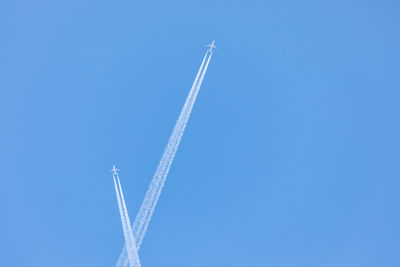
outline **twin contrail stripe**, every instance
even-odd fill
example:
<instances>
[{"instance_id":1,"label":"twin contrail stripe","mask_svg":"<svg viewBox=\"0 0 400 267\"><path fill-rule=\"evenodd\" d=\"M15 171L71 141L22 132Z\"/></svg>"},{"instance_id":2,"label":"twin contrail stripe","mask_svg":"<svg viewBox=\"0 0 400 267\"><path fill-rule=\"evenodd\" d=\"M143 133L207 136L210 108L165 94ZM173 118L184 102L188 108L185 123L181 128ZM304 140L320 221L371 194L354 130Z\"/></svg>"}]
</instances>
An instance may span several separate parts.
<instances>
[{"instance_id":1,"label":"twin contrail stripe","mask_svg":"<svg viewBox=\"0 0 400 267\"><path fill-rule=\"evenodd\" d=\"M127 257L129 261L131 267L140 267L140 263L138 255L138 252L136 248L134 237L132 229L130 225L130 221L125 202L121 185L120 180L118 174L113 174L113 178L117 197L118 204L122 225L125 241L127 248L126 253L127 251ZM118 181L118 187L116 181Z\"/></svg>"}]
</instances>

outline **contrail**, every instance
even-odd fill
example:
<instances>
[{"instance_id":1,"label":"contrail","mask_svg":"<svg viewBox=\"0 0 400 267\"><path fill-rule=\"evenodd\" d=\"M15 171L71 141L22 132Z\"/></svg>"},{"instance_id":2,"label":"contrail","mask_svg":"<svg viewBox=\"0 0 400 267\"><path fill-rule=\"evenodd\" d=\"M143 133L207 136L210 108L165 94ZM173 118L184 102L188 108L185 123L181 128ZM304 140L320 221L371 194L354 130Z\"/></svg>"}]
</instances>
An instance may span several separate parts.
<instances>
[{"instance_id":1,"label":"contrail","mask_svg":"<svg viewBox=\"0 0 400 267\"><path fill-rule=\"evenodd\" d=\"M169 166L172 162L176 151L183 133L199 89L199 75L201 80L201 75L205 61L208 55L208 52L204 58L194 83L190 91L179 118L175 126L165 150L155 173L152 181L146 194L145 198L138 214L136 217L133 227L138 247L140 247L143 238L147 227L148 222L151 217L152 210L155 210L151 206L157 202L155 198L158 191L163 187L163 183L168 173Z\"/></svg>"},{"instance_id":2,"label":"contrail","mask_svg":"<svg viewBox=\"0 0 400 267\"><path fill-rule=\"evenodd\" d=\"M171 135L155 173L144 198L143 202L132 226L137 250L139 251L141 244L147 230L150 221L164 185L169 171L183 134L185 129L195 102L202 83L212 55L212 48L215 48L214 41L208 50L207 50L193 84ZM128 265L127 249L127 245L125 245L117 263L117 267L124 267Z\"/></svg>"},{"instance_id":3,"label":"contrail","mask_svg":"<svg viewBox=\"0 0 400 267\"><path fill-rule=\"evenodd\" d=\"M119 190L117 186L116 180L114 175L113 174L114 183L117 197L120 214L122 225L125 241L126 244L130 244L126 246L130 246L131 241L128 233L126 220L120 197ZM129 252L128 255L129 262L133 263L133 257L131 252Z\"/></svg>"},{"instance_id":4,"label":"contrail","mask_svg":"<svg viewBox=\"0 0 400 267\"><path fill-rule=\"evenodd\" d=\"M168 174L177 150L188 120L195 101L198 93L210 60L212 55L210 54L203 72L201 76L196 89L193 94L193 97L188 106L188 110L184 114L182 122L179 126L180 128L174 135L170 143L170 150L166 152L165 160L165 164L157 175L157 180L153 180L154 188L152 191L152 195L147 208L147 216L140 219L143 220L138 222L143 226L140 232L138 230L137 239L138 248L139 248L146 232L154 210L157 203ZM138 218L136 217L135 223Z\"/></svg>"},{"instance_id":5,"label":"contrail","mask_svg":"<svg viewBox=\"0 0 400 267\"><path fill-rule=\"evenodd\" d=\"M133 233L130 223L129 216L127 211L122 189L117 171L114 165L113 167L113 178L117 197L118 205L120 213L122 225L125 241L127 248L127 253L129 262L131 267L140 267L140 263L137 251L135 244ZM117 185L116 178L118 182L118 187Z\"/></svg>"},{"instance_id":6,"label":"contrail","mask_svg":"<svg viewBox=\"0 0 400 267\"><path fill-rule=\"evenodd\" d=\"M138 214L136 217L133 228L136 239L137 247L139 249L147 228L156 204L160 194L176 152L190 115L192 109L209 63L212 54L210 53L205 67L201 74L200 79L196 84L193 91L189 96L182 111L171 136L155 174L147 192L145 198Z\"/></svg>"},{"instance_id":7,"label":"contrail","mask_svg":"<svg viewBox=\"0 0 400 267\"><path fill-rule=\"evenodd\" d=\"M125 216L125 219L130 242L130 249L129 247L128 252L130 251L133 257L133 261L131 261L131 263L133 266L134 267L140 267L140 263L138 255L138 251L135 244L135 241L128 213L125 202L121 185L118 173L117 175L118 183L119 186L122 203Z\"/></svg>"}]
</instances>

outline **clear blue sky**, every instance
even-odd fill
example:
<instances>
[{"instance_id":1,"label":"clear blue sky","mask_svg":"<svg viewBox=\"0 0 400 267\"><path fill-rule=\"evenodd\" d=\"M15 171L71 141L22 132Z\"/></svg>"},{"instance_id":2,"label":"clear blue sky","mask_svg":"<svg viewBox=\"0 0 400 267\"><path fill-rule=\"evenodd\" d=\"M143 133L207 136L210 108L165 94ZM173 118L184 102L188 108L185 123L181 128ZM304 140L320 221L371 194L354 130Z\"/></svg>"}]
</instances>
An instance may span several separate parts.
<instances>
[{"instance_id":1,"label":"clear blue sky","mask_svg":"<svg viewBox=\"0 0 400 267\"><path fill-rule=\"evenodd\" d=\"M400 131L400 2L393 0L285 1L41 1L6 1L0 2L0 128L0 164L2 175L0 191L0 266L21 267L113 266L124 243L110 169L114 163L119 168L130 214L134 218L205 52L204 45L215 39L219 48L214 55L197 102L140 253L143 267L219 267L223 266L308 267L400 267L400 171L399 167Z\"/></svg>"}]
</instances>

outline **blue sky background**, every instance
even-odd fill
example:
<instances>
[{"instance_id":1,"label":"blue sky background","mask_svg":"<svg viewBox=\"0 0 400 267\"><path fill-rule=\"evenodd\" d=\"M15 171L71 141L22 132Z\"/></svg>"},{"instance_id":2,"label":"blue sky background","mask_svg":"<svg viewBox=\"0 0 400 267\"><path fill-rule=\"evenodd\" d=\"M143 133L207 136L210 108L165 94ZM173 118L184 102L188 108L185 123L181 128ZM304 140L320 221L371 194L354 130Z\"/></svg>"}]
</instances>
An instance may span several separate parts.
<instances>
[{"instance_id":1,"label":"blue sky background","mask_svg":"<svg viewBox=\"0 0 400 267\"><path fill-rule=\"evenodd\" d=\"M399 167L400 63L400 2L392 0L275 1L11 1L0 1L0 128L0 165L2 173L0 192L0 265L38 267L113 266L124 243L110 169L114 163L119 168L131 217L136 214L205 52L204 45L215 39L219 48L214 55L161 198L140 252L143 267L231 266L312 267L400 266L400 171Z\"/></svg>"}]
</instances>

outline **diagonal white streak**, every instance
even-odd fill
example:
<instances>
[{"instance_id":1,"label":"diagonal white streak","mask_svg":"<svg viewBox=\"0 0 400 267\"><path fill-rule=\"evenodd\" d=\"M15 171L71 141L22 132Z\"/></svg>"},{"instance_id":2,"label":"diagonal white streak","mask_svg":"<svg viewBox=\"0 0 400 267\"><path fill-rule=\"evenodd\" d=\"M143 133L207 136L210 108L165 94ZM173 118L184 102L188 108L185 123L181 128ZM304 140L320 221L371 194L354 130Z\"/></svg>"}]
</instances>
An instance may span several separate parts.
<instances>
[{"instance_id":1,"label":"diagonal white streak","mask_svg":"<svg viewBox=\"0 0 400 267\"><path fill-rule=\"evenodd\" d=\"M137 251L133 234L130 224L129 216L127 211L125 202L118 174L113 174L113 178L116 192L121 219L122 225L125 241L127 248L127 253L129 262L131 267L140 267L140 263L138 255L138 251ZM116 181L116 177L118 182L118 187Z\"/></svg>"},{"instance_id":2,"label":"diagonal white streak","mask_svg":"<svg viewBox=\"0 0 400 267\"><path fill-rule=\"evenodd\" d=\"M138 251L136 247L136 243L134 237L133 231L132 230L130 221L124 198L122 189L118 173L117 175L118 183L119 186L122 203L125 216L125 219L128 233L130 242L130 246L129 250L131 251L133 258L133 267L140 267L140 263L138 255Z\"/></svg>"},{"instance_id":3,"label":"diagonal white streak","mask_svg":"<svg viewBox=\"0 0 400 267\"><path fill-rule=\"evenodd\" d=\"M172 133L155 173L144 198L143 202L132 226L137 250L139 251L141 245L149 224L167 177L169 171L183 134L185 129L195 102L212 56L212 52L207 51L184 105ZM125 244L116 266L119 267L124 267L128 265L129 261L127 255L127 247Z\"/></svg>"},{"instance_id":4,"label":"diagonal white streak","mask_svg":"<svg viewBox=\"0 0 400 267\"><path fill-rule=\"evenodd\" d=\"M115 176L113 174L114 183L117 197L119 210L121 219L122 225L125 241L126 244L130 244L129 236L128 234L126 225L127 225L121 201L120 196L119 190L117 185L116 182ZM133 262L133 257L130 251L127 255L128 255L129 262Z\"/></svg>"},{"instance_id":5,"label":"diagonal white streak","mask_svg":"<svg viewBox=\"0 0 400 267\"><path fill-rule=\"evenodd\" d=\"M154 202L154 194L158 191L154 189L159 188L159 182L162 175L166 171L168 164L171 160L172 152L177 145L176 144L178 141L178 136L181 136L184 130L188 117L188 112L192 108L194 101L193 96L197 88L199 78L203 69L204 64L208 54L206 53L196 77L180 115L169 140L159 164L155 173L153 177L152 183L150 185L138 214L137 215L133 227L138 247L140 247L144 234L142 234L145 230L145 224L146 220L142 218L148 217L148 214L151 210L148 205Z\"/></svg>"}]
</instances>

